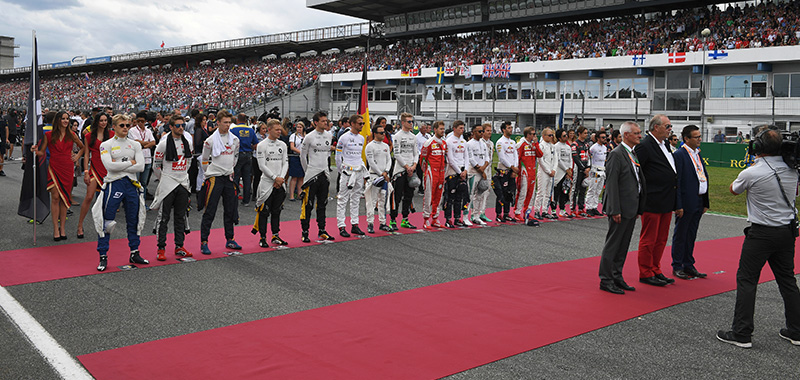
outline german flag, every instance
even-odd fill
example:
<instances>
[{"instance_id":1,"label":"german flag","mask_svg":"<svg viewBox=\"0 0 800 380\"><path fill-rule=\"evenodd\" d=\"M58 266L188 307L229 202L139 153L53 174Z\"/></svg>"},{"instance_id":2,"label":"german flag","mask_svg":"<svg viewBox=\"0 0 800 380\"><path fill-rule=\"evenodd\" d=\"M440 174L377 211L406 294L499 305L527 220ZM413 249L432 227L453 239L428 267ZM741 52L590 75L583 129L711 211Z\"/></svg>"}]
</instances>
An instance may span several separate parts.
<instances>
[{"instance_id":1,"label":"german flag","mask_svg":"<svg viewBox=\"0 0 800 380\"><path fill-rule=\"evenodd\" d=\"M357 114L361 116L365 124L362 129L360 134L364 136L365 142L364 147L366 147L366 143L371 135L371 130L368 107L368 92L367 69L367 65L365 61L363 69L361 84L360 99L357 111Z\"/></svg>"}]
</instances>

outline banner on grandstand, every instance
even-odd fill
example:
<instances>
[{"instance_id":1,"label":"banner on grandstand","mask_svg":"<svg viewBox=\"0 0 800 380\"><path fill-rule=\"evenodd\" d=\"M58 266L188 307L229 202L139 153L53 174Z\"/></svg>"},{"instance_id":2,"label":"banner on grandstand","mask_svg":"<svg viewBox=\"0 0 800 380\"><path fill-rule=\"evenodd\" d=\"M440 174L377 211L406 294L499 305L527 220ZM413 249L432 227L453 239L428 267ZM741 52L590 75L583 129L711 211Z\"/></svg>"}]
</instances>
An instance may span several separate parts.
<instances>
[{"instance_id":1,"label":"banner on grandstand","mask_svg":"<svg viewBox=\"0 0 800 380\"><path fill-rule=\"evenodd\" d=\"M39 223L43 222L50 213L50 198L47 189L47 162L44 156L39 158L31 151L31 147L38 144L43 138L43 123L41 103L40 82L38 71L38 55L37 40L34 31L33 40L33 53L28 101L28 111L25 129L24 146L23 150L25 157L23 180L20 192L18 215L34 220Z\"/></svg>"},{"instance_id":2,"label":"banner on grandstand","mask_svg":"<svg viewBox=\"0 0 800 380\"><path fill-rule=\"evenodd\" d=\"M455 65L451 62L446 62L444 68L444 75L447 76L454 76L455 74Z\"/></svg>"},{"instance_id":3,"label":"banner on grandstand","mask_svg":"<svg viewBox=\"0 0 800 380\"><path fill-rule=\"evenodd\" d=\"M445 69L444 67L437 67L436 78L436 84L442 84L444 83Z\"/></svg>"},{"instance_id":4,"label":"banner on grandstand","mask_svg":"<svg viewBox=\"0 0 800 380\"><path fill-rule=\"evenodd\" d=\"M669 53L668 59L668 63L682 63L686 61L686 53L684 52L671 52L673 53Z\"/></svg>"},{"instance_id":5,"label":"banner on grandstand","mask_svg":"<svg viewBox=\"0 0 800 380\"><path fill-rule=\"evenodd\" d=\"M460 69L460 74L466 79L470 78L472 74L471 73L471 65L465 64L463 64Z\"/></svg>"},{"instance_id":6,"label":"banner on grandstand","mask_svg":"<svg viewBox=\"0 0 800 380\"><path fill-rule=\"evenodd\" d=\"M483 78L509 78L510 74L510 63L490 63L484 65L483 70Z\"/></svg>"},{"instance_id":7,"label":"banner on grandstand","mask_svg":"<svg viewBox=\"0 0 800 380\"><path fill-rule=\"evenodd\" d=\"M714 60L718 60L725 59L728 57L728 53L723 50L715 50L708 53L708 58Z\"/></svg>"},{"instance_id":8,"label":"banner on grandstand","mask_svg":"<svg viewBox=\"0 0 800 380\"><path fill-rule=\"evenodd\" d=\"M411 77L415 77L420 75L420 70L422 69L416 68L412 69L411 68L410 73L409 71Z\"/></svg>"},{"instance_id":9,"label":"banner on grandstand","mask_svg":"<svg viewBox=\"0 0 800 380\"><path fill-rule=\"evenodd\" d=\"M634 54L632 58L633 64L633 66L640 66L644 65L645 61L646 58L644 53L640 54Z\"/></svg>"}]
</instances>

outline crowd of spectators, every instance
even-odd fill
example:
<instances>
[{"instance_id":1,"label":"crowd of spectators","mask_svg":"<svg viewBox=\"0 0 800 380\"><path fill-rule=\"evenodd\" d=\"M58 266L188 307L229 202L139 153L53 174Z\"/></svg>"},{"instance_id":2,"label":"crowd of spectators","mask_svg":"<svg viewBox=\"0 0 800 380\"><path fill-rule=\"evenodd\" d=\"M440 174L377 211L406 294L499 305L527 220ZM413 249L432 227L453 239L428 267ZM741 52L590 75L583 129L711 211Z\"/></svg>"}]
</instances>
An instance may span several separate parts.
<instances>
[{"instance_id":1,"label":"crowd of spectators","mask_svg":"<svg viewBox=\"0 0 800 380\"><path fill-rule=\"evenodd\" d=\"M368 55L369 70L409 69L431 67L448 63L454 65L489 63L493 61L516 62L696 51L704 49L700 31L707 27L713 33L707 38L708 49L735 49L795 45L800 41L800 0L785 2L763 2L757 5L694 8L636 16L627 16L536 26L509 30L394 41ZM206 65L147 68L134 71L96 73L80 76L42 78L43 105L86 109L99 104L112 105L116 108L184 109L209 107L239 109L313 84L321 72L360 72L363 63L361 52L342 52L337 54L263 60L256 58L239 62L213 63ZM27 81L2 81L0 85L0 107L24 106L28 88Z\"/></svg>"}]
</instances>

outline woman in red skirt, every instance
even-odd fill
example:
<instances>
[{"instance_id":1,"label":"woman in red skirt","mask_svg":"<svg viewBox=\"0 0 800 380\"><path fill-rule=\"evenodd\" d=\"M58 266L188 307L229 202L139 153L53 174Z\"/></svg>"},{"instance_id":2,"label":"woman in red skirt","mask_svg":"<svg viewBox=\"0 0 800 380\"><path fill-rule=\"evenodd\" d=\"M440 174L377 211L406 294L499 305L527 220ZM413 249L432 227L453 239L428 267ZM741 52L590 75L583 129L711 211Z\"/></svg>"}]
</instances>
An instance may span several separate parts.
<instances>
[{"instance_id":1,"label":"woman in red skirt","mask_svg":"<svg viewBox=\"0 0 800 380\"><path fill-rule=\"evenodd\" d=\"M96 192L100 192L103 185L103 180L107 173L100 156L99 145L110 137L108 127L110 120L109 116L104 113L98 113L89 129L88 127L84 136L84 141L87 146L83 149L84 171L83 181L87 186L87 193L81 205L77 230L77 236L80 240L84 238L84 233L83 222L90 208Z\"/></svg>"},{"instance_id":2,"label":"woman in red skirt","mask_svg":"<svg viewBox=\"0 0 800 380\"><path fill-rule=\"evenodd\" d=\"M80 149L85 148L78 136L69 129L69 114L64 111L58 111L55 116L52 130L45 133L43 142L40 147L33 146L36 155L40 157L46 155L45 151L49 149L50 155L48 170L48 179L47 188L51 194L51 209L54 231L54 241L66 240L65 226L67 209L71 204L71 193L73 181L73 173L75 162L79 157L72 154L73 144L77 144Z\"/></svg>"}]
</instances>

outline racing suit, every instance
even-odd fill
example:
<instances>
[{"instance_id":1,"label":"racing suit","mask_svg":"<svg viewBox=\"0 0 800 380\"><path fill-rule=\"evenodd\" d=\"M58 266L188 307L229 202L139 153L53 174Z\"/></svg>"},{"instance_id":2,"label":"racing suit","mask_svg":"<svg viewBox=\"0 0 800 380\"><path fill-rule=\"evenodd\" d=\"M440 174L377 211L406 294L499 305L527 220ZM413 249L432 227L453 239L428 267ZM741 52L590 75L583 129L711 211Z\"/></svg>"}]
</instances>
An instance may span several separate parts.
<instances>
[{"instance_id":1,"label":"racing suit","mask_svg":"<svg viewBox=\"0 0 800 380\"><path fill-rule=\"evenodd\" d=\"M460 220L462 216L462 211L464 206L468 201L469 196L467 182L466 178L461 179L461 173L466 170L466 166L468 162L466 143L462 135L457 137L453 134L445 141L447 149L447 158L448 164L445 172L446 182L444 198L444 211L445 219L449 221L452 216L455 220Z\"/></svg>"},{"instance_id":2,"label":"racing suit","mask_svg":"<svg viewBox=\"0 0 800 380\"><path fill-rule=\"evenodd\" d=\"M520 172L517 178L517 194L515 202L515 213L518 218L525 216L524 212L532 207L534 193L536 180L536 166L537 158L542 156L543 152L540 149L538 142L534 141L528 141L523 138L517 145L517 149Z\"/></svg>"},{"instance_id":3,"label":"racing suit","mask_svg":"<svg viewBox=\"0 0 800 380\"><path fill-rule=\"evenodd\" d=\"M445 178L446 158L447 147L443 140L434 136L427 140L421 149L420 160L424 176L423 218L426 220L432 216L435 220L438 216L438 207L441 200Z\"/></svg>"},{"instance_id":4,"label":"racing suit","mask_svg":"<svg viewBox=\"0 0 800 380\"><path fill-rule=\"evenodd\" d=\"M337 204L337 224L339 228L344 228L347 211L348 202L350 207L350 218L351 226L357 226L359 223L359 207L360 199L364 191L364 178L366 170L362 157L362 153L364 145L364 138L361 134L356 134L352 131L343 135L338 142L336 150L336 161L339 172L339 190Z\"/></svg>"},{"instance_id":5,"label":"racing suit","mask_svg":"<svg viewBox=\"0 0 800 380\"><path fill-rule=\"evenodd\" d=\"M497 140L496 147L499 161L495 175L492 179L492 186L497 196L495 207L496 215L499 219L503 215L510 216L510 205L514 201L515 187L514 179L512 177L512 167L518 167L518 155L516 149L516 143L508 137L502 136Z\"/></svg>"},{"instance_id":6,"label":"racing suit","mask_svg":"<svg viewBox=\"0 0 800 380\"><path fill-rule=\"evenodd\" d=\"M589 146L585 141L577 140L572 146L572 158L575 165L574 171L575 169L576 178L574 184L574 190L572 198L573 209L573 213L581 212L585 212L585 208L586 188L583 183L585 178L588 178L584 171L591 166L589 159Z\"/></svg>"},{"instance_id":7,"label":"racing suit","mask_svg":"<svg viewBox=\"0 0 800 380\"><path fill-rule=\"evenodd\" d=\"M608 148L604 145L596 143L589 148L591 160L591 169L588 180L589 180L589 184L586 196L586 207L589 209L597 209L599 201L599 197L604 185L605 179L605 167L604 169Z\"/></svg>"}]
</instances>

